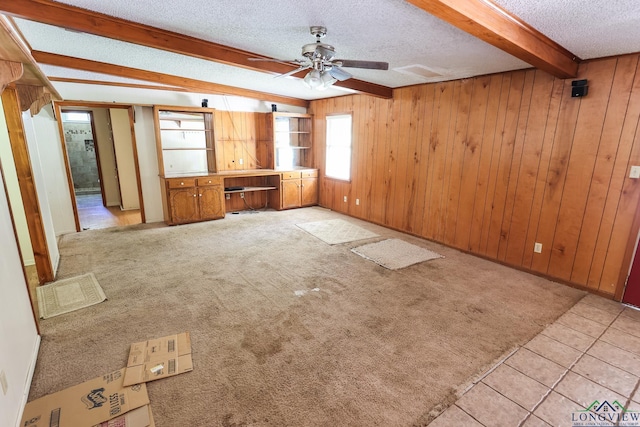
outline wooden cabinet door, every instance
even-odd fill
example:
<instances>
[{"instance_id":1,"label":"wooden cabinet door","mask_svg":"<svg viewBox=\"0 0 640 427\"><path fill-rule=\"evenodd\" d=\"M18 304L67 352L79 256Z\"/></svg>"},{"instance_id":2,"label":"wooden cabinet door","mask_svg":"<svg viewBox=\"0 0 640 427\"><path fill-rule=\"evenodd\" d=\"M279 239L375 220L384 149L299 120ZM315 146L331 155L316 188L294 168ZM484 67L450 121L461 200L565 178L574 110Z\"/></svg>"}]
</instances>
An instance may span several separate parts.
<instances>
[{"instance_id":1,"label":"wooden cabinet door","mask_svg":"<svg viewBox=\"0 0 640 427\"><path fill-rule=\"evenodd\" d=\"M224 196L222 186L217 186L197 187L200 213L200 219L206 220L207 219L212 219L223 218L225 213L224 205Z\"/></svg>"},{"instance_id":2,"label":"wooden cabinet door","mask_svg":"<svg viewBox=\"0 0 640 427\"><path fill-rule=\"evenodd\" d=\"M198 202L195 188L191 187L192 188L178 189L169 191L171 218L171 222L175 224L197 221L199 219L198 210Z\"/></svg>"},{"instance_id":3,"label":"wooden cabinet door","mask_svg":"<svg viewBox=\"0 0 640 427\"><path fill-rule=\"evenodd\" d=\"M293 179L291 180L283 180L281 183L281 209L297 208L301 206L301 187L300 189L301 179Z\"/></svg>"},{"instance_id":4,"label":"wooden cabinet door","mask_svg":"<svg viewBox=\"0 0 640 427\"><path fill-rule=\"evenodd\" d=\"M317 178L303 178L301 181L301 206L307 206L316 205L318 202L318 189Z\"/></svg>"}]
</instances>

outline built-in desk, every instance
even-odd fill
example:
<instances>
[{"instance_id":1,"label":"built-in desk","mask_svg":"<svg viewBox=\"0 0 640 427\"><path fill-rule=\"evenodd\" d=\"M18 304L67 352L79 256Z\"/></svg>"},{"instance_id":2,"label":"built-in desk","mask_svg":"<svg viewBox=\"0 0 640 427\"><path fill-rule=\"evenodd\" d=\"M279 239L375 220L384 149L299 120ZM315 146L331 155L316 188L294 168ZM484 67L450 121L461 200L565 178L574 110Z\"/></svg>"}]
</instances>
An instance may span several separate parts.
<instances>
[{"instance_id":1,"label":"built-in desk","mask_svg":"<svg viewBox=\"0 0 640 427\"><path fill-rule=\"evenodd\" d=\"M165 222L171 225L223 218L225 213L251 209L261 209L270 207L278 210L315 205L318 199L317 169L280 170L266 169L226 171L216 173L182 174L165 175L160 177L163 190L163 205Z\"/></svg>"}]
</instances>

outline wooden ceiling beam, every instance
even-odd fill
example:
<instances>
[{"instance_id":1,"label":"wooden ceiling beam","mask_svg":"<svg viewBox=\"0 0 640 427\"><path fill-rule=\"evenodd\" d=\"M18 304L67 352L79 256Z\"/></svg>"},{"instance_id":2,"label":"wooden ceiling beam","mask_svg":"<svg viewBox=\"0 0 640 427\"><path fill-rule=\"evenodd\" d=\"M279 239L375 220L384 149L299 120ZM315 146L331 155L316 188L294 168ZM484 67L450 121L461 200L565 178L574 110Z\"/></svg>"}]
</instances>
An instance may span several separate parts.
<instances>
[{"instance_id":1,"label":"wooden ceiling beam","mask_svg":"<svg viewBox=\"0 0 640 427\"><path fill-rule=\"evenodd\" d=\"M205 93L230 95L250 98L308 108L310 101L245 89L177 76L121 66L112 64L94 61L33 50L32 54L36 61L40 63L69 68L123 77L132 79L148 81L169 86L180 87L194 91Z\"/></svg>"},{"instance_id":2,"label":"wooden ceiling beam","mask_svg":"<svg viewBox=\"0 0 640 427\"><path fill-rule=\"evenodd\" d=\"M12 0L0 3L0 12L5 14L38 22L149 47L256 71L278 74L287 73L296 68L296 65L280 62L252 61L248 58L270 58L251 52L133 22L48 0ZM377 97L392 98L392 88L354 79L350 79L340 83L340 86L349 88Z\"/></svg>"},{"instance_id":3,"label":"wooden ceiling beam","mask_svg":"<svg viewBox=\"0 0 640 427\"><path fill-rule=\"evenodd\" d=\"M489 0L407 0L412 4L462 30L526 62L559 78L574 78L577 74L578 63L580 59L563 47L523 21Z\"/></svg>"},{"instance_id":4,"label":"wooden ceiling beam","mask_svg":"<svg viewBox=\"0 0 640 427\"><path fill-rule=\"evenodd\" d=\"M179 92L194 92L196 91L191 91L182 87L168 86L153 85L129 83L114 82L102 80L79 79L71 78L49 77L49 80L53 82L72 83L79 84L94 85L118 87L124 87L142 89L159 90Z\"/></svg>"}]
</instances>

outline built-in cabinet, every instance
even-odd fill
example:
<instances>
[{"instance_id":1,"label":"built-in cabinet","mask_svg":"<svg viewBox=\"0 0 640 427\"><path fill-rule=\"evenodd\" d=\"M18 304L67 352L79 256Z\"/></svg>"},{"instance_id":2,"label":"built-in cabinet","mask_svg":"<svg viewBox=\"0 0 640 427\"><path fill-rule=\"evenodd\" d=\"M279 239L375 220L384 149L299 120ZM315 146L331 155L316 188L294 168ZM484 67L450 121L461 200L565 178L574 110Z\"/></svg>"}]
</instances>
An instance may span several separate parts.
<instances>
[{"instance_id":1,"label":"built-in cabinet","mask_svg":"<svg viewBox=\"0 0 640 427\"><path fill-rule=\"evenodd\" d=\"M202 108L156 106L154 108L160 177L163 189L163 201L165 221L171 225L222 218L227 211L268 207L280 210L315 205L318 201L317 170L312 168L312 116L307 114L281 113L245 113L240 123L233 123L234 114L227 114L218 121L215 114L221 114L212 109ZM241 146L250 159L254 152L256 163L262 168L251 168L252 162L238 161L229 162L215 161L218 153L221 159L228 157L225 153L231 149L230 140L234 147ZM238 169L238 163L248 164L249 169ZM250 129L250 122L255 123L255 129ZM220 123L221 129L215 129L216 123Z\"/></svg>"},{"instance_id":2,"label":"built-in cabinet","mask_svg":"<svg viewBox=\"0 0 640 427\"><path fill-rule=\"evenodd\" d=\"M222 218L225 216L224 201L224 194L221 179L214 177L201 177L199 178L172 178L164 180L165 184L166 200L165 219L168 224L177 224Z\"/></svg>"},{"instance_id":3,"label":"built-in cabinet","mask_svg":"<svg viewBox=\"0 0 640 427\"><path fill-rule=\"evenodd\" d=\"M315 205L318 201L318 195L317 172L316 168L308 170L283 172L282 175L280 196L281 200L280 209L286 209Z\"/></svg>"}]
</instances>

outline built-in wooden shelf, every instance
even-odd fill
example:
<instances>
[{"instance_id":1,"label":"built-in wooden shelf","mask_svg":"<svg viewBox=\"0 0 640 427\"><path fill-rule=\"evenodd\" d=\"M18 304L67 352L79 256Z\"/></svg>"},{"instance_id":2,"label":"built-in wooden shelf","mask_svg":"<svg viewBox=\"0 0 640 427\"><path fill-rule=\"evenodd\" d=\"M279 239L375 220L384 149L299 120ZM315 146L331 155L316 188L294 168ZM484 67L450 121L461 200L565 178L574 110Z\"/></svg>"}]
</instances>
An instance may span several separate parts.
<instances>
[{"instance_id":1,"label":"built-in wooden shelf","mask_svg":"<svg viewBox=\"0 0 640 427\"><path fill-rule=\"evenodd\" d=\"M238 193L247 192L260 191L275 190L278 188L274 186L249 186L247 187L242 188L244 189L230 190L225 190L224 192L225 194L230 193Z\"/></svg>"}]
</instances>

